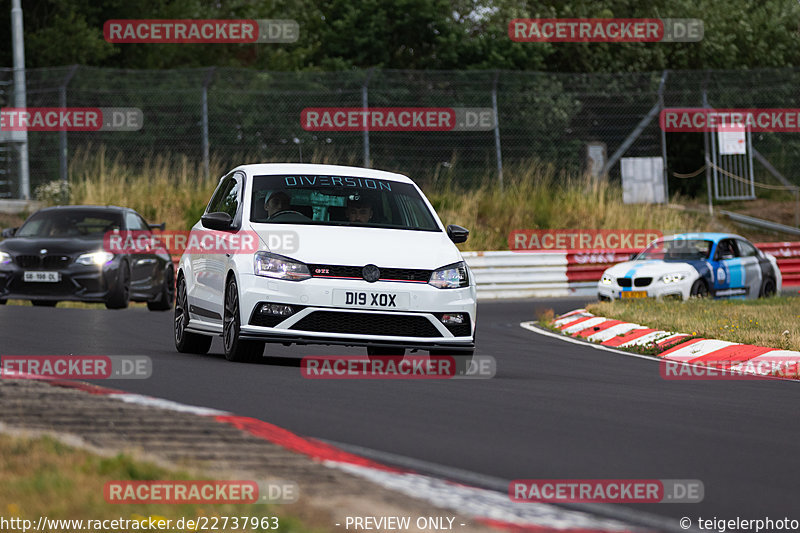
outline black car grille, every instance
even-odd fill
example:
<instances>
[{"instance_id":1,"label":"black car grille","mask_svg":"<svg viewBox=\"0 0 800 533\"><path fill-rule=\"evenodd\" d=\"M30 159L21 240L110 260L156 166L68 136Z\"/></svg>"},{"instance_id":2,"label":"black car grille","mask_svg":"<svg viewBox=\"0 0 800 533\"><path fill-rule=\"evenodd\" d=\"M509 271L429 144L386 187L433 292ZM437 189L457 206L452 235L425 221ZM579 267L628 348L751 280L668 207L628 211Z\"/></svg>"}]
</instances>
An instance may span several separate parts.
<instances>
[{"instance_id":1,"label":"black car grille","mask_svg":"<svg viewBox=\"0 0 800 533\"><path fill-rule=\"evenodd\" d=\"M317 277L350 278L363 279L362 272L363 266L313 264L308 265L312 276ZM380 271L380 281L399 281L428 282L432 271L419 269L383 268L379 267Z\"/></svg>"},{"instance_id":2,"label":"black car grille","mask_svg":"<svg viewBox=\"0 0 800 533\"><path fill-rule=\"evenodd\" d=\"M22 268L37 269L59 269L64 268L69 265L72 259L70 256L55 254L42 256L34 255L20 255L16 257L16 264Z\"/></svg>"},{"instance_id":3,"label":"black car grille","mask_svg":"<svg viewBox=\"0 0 800 533\"><path fill-rule=\"evenodd\" d=\"M442 335L434 325L426 318L422 316L392 315L373 313L356 313L332 311L314 311L293 325L290 329L317 332L364 335L398 336L407 337L442 337Z\"/></svg>"},{"instance_id":4,"label":"black car grille","mask_svg":"<svg viewBox=\"0 0 800 533\"><path fill-rule=\"evenodd\" d=\"M636 278L634 281L634 285L637 287L644 287L649 286L652 281L652 277L642 277L640 278Z\"/></svg>"},{"instance_id":5,"label":"black car grille","mask_svg":"<svg viewBox=\"0 0 800 533\"><path fill-rule=\"evenodd\" d=\"M27 283L19 278L12 281L9 285L9 292L35 296L60 296L71 295L76 292L76 286L66 278L58 282L49 283Z\"/></svg>"},{"instance_id":6,"label":"black car grille","mask_svg":"<svg viewBox=\"0 0 800 533\"><path fill-rule=\"evenodd\" d=\"M34 255L20 255L16 257L16 261L19 266L23 268L37 268L41 265L41 260L40 256Z\"/></svg>"},{"instance_id":7,"label":"black car grille","mask_svg":"<svg viewBox=\"0 0 800 533\"><path fill-rule=\"evenodd\" d=\"M626 278L622 277L617 279L617 282L620 287L631 287L632 282L631 278Z\"/></svg>"}]
</instances>

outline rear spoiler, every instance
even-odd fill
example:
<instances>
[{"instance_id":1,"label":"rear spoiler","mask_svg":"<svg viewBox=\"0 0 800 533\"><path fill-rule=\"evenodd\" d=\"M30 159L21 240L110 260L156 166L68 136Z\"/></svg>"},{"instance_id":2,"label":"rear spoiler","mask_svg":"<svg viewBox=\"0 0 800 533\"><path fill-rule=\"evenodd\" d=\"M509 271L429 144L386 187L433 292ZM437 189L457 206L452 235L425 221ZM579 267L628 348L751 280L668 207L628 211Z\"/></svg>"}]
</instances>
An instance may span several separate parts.
<instances>
[{"instance_id":1,"label":"rear spoiler","mask_svg":"<svg viewBox=\"0 0 800 533\"><path fill-rule=\"evenodd\" d=\"M157 229L162 231L166 230L165 229L166 222L163 222L159 224L148 224L148 225L151 230L155 230Z\"/></svg>"}]
</instances>

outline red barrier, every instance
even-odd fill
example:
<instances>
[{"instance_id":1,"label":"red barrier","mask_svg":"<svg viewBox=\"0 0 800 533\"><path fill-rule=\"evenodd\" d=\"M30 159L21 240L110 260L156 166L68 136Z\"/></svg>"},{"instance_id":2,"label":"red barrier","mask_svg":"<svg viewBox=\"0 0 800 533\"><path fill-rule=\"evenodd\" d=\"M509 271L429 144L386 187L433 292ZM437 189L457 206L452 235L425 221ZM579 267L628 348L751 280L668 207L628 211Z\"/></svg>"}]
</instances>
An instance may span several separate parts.
<instances>
[{"instance_id":1,"label":"red barrier","mask_svg":"<svg viewBox=\"0 0 800 533\"><path fill-rule=\"evenodd\" d=\"M566 250L567 258L567 279L571 282L577 282L598 281L606 269L615 264L629 260L631 255L639 251L635 249L617 249L615 250L600 250L584 251ZM769 242L767 243L753 243L761 250L776 257L783 280L783 286L795 286L800 285L800 242Z\"/></svg>"}]
</instances>

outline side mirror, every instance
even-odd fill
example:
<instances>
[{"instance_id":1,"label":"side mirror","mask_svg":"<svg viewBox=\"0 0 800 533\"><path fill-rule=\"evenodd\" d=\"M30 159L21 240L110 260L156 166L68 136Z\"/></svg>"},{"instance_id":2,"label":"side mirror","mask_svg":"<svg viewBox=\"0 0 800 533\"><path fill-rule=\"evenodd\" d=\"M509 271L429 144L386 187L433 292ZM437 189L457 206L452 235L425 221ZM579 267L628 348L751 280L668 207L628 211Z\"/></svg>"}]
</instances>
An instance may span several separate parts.
<instances>
[{"instance_id":1,"label":"side mirror","mask_svg":"<svg viewBox=\"0 0 800 533\"><path fill-rule=\"evenodd\" d=\"M469 234L469 230L460 226L456 225L447 225L447 234L451 241L455 243L462 243L466 241Z\"/></svg>"},{"instance_id":2,"label":"side mirror","mask_svg":"<svg viewBox=\"0 0 800 533\"><path fill-rule=\"evenodd\" d=\"M13 228L7 228L2 230L2 234L1 234L3 238L9 238L13 237L18 229L17 227Z\"/></svg>"},{"instance_id":3,"label":"side mirror","mask_svg":"<svg viewBox=\"0 0 800 533\"><path fill-rule=\"evenodd\" d=\"M150 230L157 230L164 231L166 223L164 222L163 222L159 224L148 224Z\"/></svg>"},{"instance_id":4,"label":"side mirror","mask_svg":"<svg viewBox=\"0 0 800 533\"><path fill-rule=\"evenodd\" d=\"M201 222L203 226L209 229L222 231L229 230L233 223L233 219L228 213L220 212L207 213L201 217Z\"/></svg>"}]
</instances>

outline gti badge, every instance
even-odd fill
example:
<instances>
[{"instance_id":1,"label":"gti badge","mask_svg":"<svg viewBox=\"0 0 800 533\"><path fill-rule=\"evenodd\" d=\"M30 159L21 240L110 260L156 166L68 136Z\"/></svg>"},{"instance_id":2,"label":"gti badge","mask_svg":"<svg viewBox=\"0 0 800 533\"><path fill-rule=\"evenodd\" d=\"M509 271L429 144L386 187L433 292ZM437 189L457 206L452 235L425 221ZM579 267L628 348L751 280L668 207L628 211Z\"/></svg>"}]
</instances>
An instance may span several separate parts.
<instances>
[{"instance_id":1,"label":"gti badge","mask_svg":"<svg viewBox=\"0 0 800 533\"><path fill-rule=\"evenodd\" d=\"M363 267L362 272L363 279L371 283L377 281L380 277L380 271L378 267L372 264L370 264Z\"/></svg>"}]
</instances>

